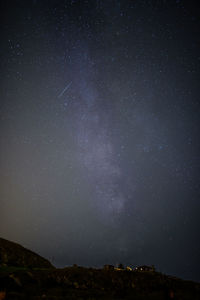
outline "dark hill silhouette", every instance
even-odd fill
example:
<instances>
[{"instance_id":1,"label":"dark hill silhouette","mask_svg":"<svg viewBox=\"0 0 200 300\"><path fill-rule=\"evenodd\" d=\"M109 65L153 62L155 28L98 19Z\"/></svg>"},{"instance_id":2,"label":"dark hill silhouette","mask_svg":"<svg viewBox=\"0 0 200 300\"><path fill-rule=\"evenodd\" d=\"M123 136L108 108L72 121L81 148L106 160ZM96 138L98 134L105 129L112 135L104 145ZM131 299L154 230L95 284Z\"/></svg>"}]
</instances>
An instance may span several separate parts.
<instances>
[{"instance_id":1,"label":"dark hill silhouette","mask_svg":"<svg viewBox=\"0 0 200 300\"><path fill-rule=\"evenodd\" d=\"M152 268L140 267L138 271L125 268L115 268L109 265L105 266L101 269L87 268L80 267L76 265L61 269L56 269L45 259L31 251L15 243L0 238L0 300L12 299L21 300L51 299L64 300L101 300L123 300L171 300L200 300L200 283L196 283L191 281L186 281L157 272Z\"/></svg>"},{"instance_id":2,"label":"dark hill silhouette","mask_svg":"<svg viewBox=\"0 0 200 300\"><path fill-rule=\"evenodd\" d=\"M18 267L41 268L51 268L53 267L50 262L46 259L28 249L27 249L16 243L7 240L2 238L0 238L0 266L14 266Z\"/></svg>"}]
</instances>

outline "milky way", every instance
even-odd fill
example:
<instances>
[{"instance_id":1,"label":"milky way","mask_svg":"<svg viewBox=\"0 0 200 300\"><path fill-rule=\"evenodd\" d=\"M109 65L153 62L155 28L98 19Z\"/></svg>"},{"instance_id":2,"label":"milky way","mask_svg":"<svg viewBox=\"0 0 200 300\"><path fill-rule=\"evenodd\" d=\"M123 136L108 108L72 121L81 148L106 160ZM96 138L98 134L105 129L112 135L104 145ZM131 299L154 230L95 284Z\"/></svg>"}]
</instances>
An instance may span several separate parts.
<instances>
[{"instance_id":1,"label":"milky way","mask_svg":"<svg viewBox=\"0 0 200 300\"><path fill-rule=\"evenodd\" d=\"M96 206L97 210L103 218L112 220L114 216L122 211L124 204L125 198L123 194L120 190L121 171L119 165L118 160L114 158L117 154L112 143L112 137L110 131L110 120L112 117L106 109L102 108L99 103L101 101L100 96L101 96L96 89L94 83L92 84L93 75L92 68L90 68L91 62L89 56L83 46L82 48L80 60L76 70L77 61L77 56L75 56L74 60L74 90L81 91L78 96L76 94L75 99L76 103L68 106L68 110L74 111L72 118L72 123L75 124L75 131L74 138L78 149L77 158L81 166L85 167L85 175L90 183L92 195L92 205ZM80 72L76 72L77 69L82 71Z\"/></svg>"}]
</instances>

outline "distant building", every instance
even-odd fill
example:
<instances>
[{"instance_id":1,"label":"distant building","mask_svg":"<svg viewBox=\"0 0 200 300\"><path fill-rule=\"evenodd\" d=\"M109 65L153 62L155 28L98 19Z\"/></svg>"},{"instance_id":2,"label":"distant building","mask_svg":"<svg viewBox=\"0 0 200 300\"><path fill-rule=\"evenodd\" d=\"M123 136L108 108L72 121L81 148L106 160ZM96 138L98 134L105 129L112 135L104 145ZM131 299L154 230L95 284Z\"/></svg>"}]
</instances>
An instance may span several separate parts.
<instances>
[{"instance_id":1,"label":"distant building","mask_svg":"<svg viewBox=\"0 0 200 300\"><path fill-rule=\"evenodd\" d=\"M125 270L124 265L120 263L119 265L118 263L118 266L114 268L116 271L124 271Z\"/></svg>"},{"instance_id":2,"label":"distant building","mask_svg":"<svg viewBox=\"0 0 200 300\"><path fill-rule=\"evenodd\" d=\"M107 270L114 270L114 266L112 265L104 265L104 268L102 269Z\"/></svg>"},{"instance_id":3,"label":"distant building","mask_svg":"<svg viewBox=\"0 0 200 300\"><path fill-rule=\"evenodd\" d=\"M120 264L116 267L115 267L112 265L104 265L103 269L105 270L109 270L122 271L132 271L134 270L130 267L129 266L125 267L121 264Z\"/></svg>"},{"instance_id":4,"label":"distant building","mask_svg":"<svg viewBox=\"0 0 200 300\"><path fill-rule=\"evenodd\" d=\"M142 266L136 267L135 270L138 271L145 271L154 272L155 271L155 267L152 265L153 266L148 266L144 265Z\"/></svg>"}]
</instances>

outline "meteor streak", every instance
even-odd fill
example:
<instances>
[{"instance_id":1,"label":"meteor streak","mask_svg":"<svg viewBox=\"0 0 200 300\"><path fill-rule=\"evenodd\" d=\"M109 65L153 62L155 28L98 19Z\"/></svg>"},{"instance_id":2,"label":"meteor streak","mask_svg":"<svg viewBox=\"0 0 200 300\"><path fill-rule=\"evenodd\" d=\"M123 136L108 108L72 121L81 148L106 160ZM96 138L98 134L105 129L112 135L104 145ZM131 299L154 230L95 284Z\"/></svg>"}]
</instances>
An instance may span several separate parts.
<instances>
[{"instance_id":1,"label":"meteor streak","mask_svg":"<svg viewBox=\"0 0 200 300\"><path fill-rule=\"evenodd\" d=\"M63 90L58 96L58 98L62 97L65 92L70 86L72 82L70 82Z\"/></svg>"}]
</instances>

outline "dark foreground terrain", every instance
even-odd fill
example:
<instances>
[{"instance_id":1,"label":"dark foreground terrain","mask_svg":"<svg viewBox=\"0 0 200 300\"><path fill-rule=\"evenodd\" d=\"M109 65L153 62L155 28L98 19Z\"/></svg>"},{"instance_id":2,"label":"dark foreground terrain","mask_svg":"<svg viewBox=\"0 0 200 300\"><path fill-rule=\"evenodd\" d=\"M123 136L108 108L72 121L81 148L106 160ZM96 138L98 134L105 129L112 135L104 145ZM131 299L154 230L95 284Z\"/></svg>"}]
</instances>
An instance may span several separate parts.
<instances>
[{"instance_id":1,"label":"dark foreground terrain","mask_svg":"<svg viewBox=\"0 0 200 300\"><path fill-rule=\"evenodd\" d=\"M49 262L48 266L46 260L42 261L41 257L34 253L22 247L14 243L9 242L11 247L10 252L6 249L4 240L0 238L0 300L9 299L67 299L71 300L75 299L82 300L86 299L90 300L103 299L107 300L118 299L154 300L161 299L178 299L182 300L186 299L191 300L200 299L200 283L191 282L168 276L162 274L154 271L134 271L84 268L76 266L62 269L56 269ZM21 258L16 258L17 266L13 260L16 245L22 249ZM27 254L33 263L26 266L27 260ZM37 268L35 264L38 259L41 265ZM18 247L17 257L21 254ZM34 259L30 256L33 253ZM11 254L12 262L9 258ZM18 265L20 260L21 266Z\"/></svg>"}]
</instances>

